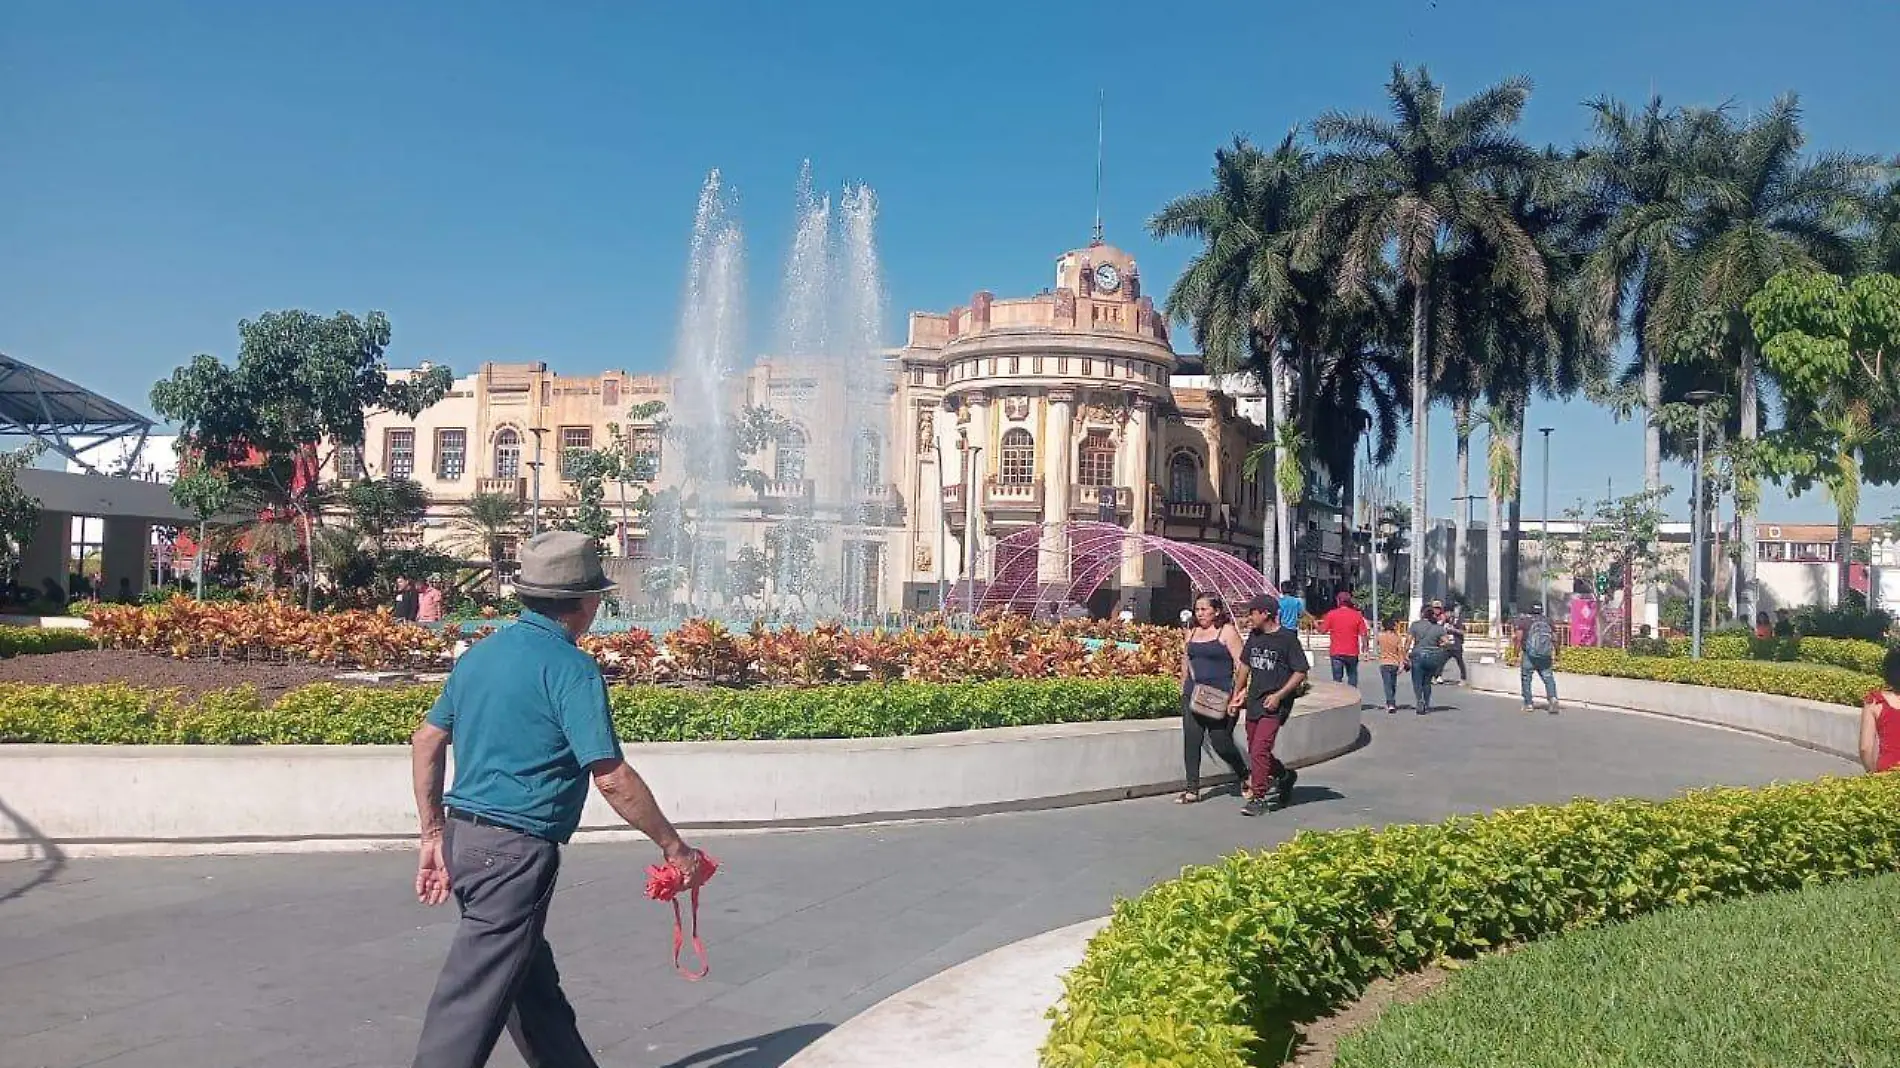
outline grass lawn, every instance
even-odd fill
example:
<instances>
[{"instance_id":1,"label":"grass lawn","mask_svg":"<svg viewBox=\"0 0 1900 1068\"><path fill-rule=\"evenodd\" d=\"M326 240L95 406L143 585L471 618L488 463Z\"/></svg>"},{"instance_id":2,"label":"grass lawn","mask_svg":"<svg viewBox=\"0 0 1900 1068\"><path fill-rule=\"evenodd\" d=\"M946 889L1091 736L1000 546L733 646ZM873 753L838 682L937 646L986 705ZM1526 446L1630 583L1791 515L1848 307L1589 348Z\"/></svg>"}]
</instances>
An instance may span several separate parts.
<instances>
[{"instance_id":1,"label":"grass lawn","mask_svg":"<svg viewBox=\"0 0 1900 1068\"><path fill-rule=\"evenodd\" d=\"M1725 1068L1868 1068L1900 1065L1900 876L1885 876L1717 905L1658 913L1628 923L1541 942L1470 966L1420 1002L1391 1009L1369 1028L1340 1042L1338 1068Z\"/></svg>"}]
</instances>

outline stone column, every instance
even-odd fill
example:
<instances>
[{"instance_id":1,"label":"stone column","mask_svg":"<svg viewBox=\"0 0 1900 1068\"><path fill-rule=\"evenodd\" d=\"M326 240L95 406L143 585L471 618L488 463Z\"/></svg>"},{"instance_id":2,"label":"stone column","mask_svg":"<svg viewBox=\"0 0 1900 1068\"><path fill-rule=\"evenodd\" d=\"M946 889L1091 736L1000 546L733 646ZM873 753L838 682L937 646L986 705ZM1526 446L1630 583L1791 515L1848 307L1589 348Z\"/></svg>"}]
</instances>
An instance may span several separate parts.
<instances>
[{"instance_id":1,"label":"stone column","mask_svg":"<svg viewBox=\"0 0 1900 1068\"><path fill-rule=\"evenodd\" d=\"M1151 474L1150 441L1154 411L1151 399L1144 396L1138 396L1133 399L1133 408L1125 434L1123 469L1127 472L1126 483L1132 495L1131 530L1140 531L1146 529L1148 486ZM1124 563L1121 577L1123 586L1132 596L1137 588L1144 588L1149 584L1145 556L1131 558ZM1139 595L1143 603L1137 612L1145 610L1147 595L1145 591Z\"/></svg>"},{"instance_id":2,"label":"stone column","mask_svg":"<svg viewBox=\"0 0 1900 1068\"><path fill-rule=\"evenodd\" d=\"M108 600L118 595L121 578L128 580L133 595L141 594L146 588L149 565L150 527L145 520L133 518L110 517L103 520L100 598Z\"/></svg>"},{"instance_id":3,"label":"stone column","mask_svg":"<svg viewBox=\"0 0 1900 1068\"><path fill-rule=\"evenodd\" d=\"M1045 524L1066 523L1070 517L1070 503L1075 467L1073 454L1074 408L1077 398L1076 391L1067 387L1048 391L1040 470L1045 490L1043 520ZM1043 582L1066 582L1069 577L1066 559L1058 554L1040 560L1040 573Z\"/></svg>"},{"instance_id":4,"label":"stone column","mask_svg":"<svg viewBox=\"0 0 1900 1068\"><path fill-rule=\"evenodd\" d=\"M45 579L50 578L63 590L67 588L71 545L71 516L65 513L42 511L35 529L24 547L16 581L22 587L32 592L39 592Z\"/></svg>"},{"instance_id":5,"label":"stone column","mask_svg":"<svg viewBox=\"0 0 1900 1068\"><path fill-rule=\"evenodd\" d=\"M996 461L991 431L990 398L986 392L973 392L964 396L969 408L968 442L971 448L978 450L970 466L965 492L967 540L971 546L965 563L968 567L987 548L989 541L983 534L984 514L982 498L988 471ZM988 577L980 572L975 576L980 580Z\"/></svg>"}]
</instances>

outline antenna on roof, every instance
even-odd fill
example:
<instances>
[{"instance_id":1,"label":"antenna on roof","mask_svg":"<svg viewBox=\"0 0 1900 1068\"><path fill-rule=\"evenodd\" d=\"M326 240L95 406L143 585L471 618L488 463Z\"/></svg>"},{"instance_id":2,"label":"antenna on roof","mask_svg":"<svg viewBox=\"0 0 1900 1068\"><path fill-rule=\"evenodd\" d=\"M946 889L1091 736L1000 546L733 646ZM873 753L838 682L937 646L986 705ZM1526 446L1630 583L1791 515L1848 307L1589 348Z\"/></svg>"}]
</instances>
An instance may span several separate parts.
<instances>
[{"instance_id":1,"label":"antenna on roof","mask_svg":"<svg viewBox=\"0 0 1900 1068\"><path fill-rule=\"evenodd\" d=\"M1104 118L1105 91L1098 89L1098 132L1097 155L1095 173L1095 217L1092 241L1092 245L1101 245L1104 239L1101 206L1102 174L1103 170Z\"/></svg>"}]
</instances>

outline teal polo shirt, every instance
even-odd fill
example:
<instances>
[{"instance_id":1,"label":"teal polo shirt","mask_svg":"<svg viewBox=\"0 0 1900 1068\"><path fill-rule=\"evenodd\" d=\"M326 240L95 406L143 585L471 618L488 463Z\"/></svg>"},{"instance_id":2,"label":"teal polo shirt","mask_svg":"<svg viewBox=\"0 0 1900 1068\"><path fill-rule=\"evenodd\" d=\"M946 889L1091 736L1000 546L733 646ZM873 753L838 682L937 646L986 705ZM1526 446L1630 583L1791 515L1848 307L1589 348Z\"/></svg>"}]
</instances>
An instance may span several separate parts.
<instances>
[{"instance_id":1,"label":"teal polo shirt","mask_svg":"<svg viewBox=\"0 0 1900 1068\"><path fill-rule=\"evenodd\" d=\"M448 806L478 814L558 842L566 842L579 825L590 779L588 764L623 755L612 721L604 678L592 657L580 650L559 622L526 610L515 623L471 646L454 666L441 695L426 716L428 722L450 733L454 762L454 783L443 799Z\"/></svg>"}]
</instances>

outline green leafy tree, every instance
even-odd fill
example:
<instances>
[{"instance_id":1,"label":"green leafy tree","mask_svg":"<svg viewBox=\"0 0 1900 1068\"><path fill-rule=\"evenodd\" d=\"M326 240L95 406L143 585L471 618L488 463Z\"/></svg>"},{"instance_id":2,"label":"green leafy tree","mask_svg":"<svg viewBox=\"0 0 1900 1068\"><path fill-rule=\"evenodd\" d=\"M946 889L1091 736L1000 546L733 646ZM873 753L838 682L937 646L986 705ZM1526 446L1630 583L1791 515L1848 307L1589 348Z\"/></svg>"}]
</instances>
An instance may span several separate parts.
<instances>
[{"instance_id":1,"label":"green leafy tree","mask_svg":"<svg viewBox=\"0 0 1900 1068\"><path fill-rule=\"evenodd\" d=\"M1837 509L1837 588L1843 598L1849 589L1850 547L1863 484L1890 485L1900 480L1900 276L1870 273L1848 281L1821 272L1787 272L1777 275L1745 305L1765 363L1780 385L1786 416L1783 427L1761 439L1763 463L1770 476L1787 482L1797 495L1819 482Z\"/></svg>"},{"instance_id":2,"label":"green leafy tree","mask_svg":"<svg viewBox=\"0 0 1900 1068\"><path fill-rule=\"evenodd\" d=\"M209 553L208 524L212 519L227 514L233 503L234 495L231 480L227 471L186 460L184 469L172 483L171 494L175 502L192 513L197 520L195 583L197 598L203 600L205 575Z\"/></svg>"},{"instance_id":3,"label":"green leafy tree","mask_svg":"<svg viewBox=\"0 0 1900 1068\"><path fill-rule=\"evenodd\" d=\"M1349 295L1369 293L1387 256L1411 304L1413 468L1412 543L1423 544L1428 506L1429 320L1439 261L1446 250L1466 241L1482 241L1499 252L1492 284L1532 307L1546 299L1546 268L1529 236L1498 193L1499 183L1538 165L1538 156L1514 134L1531 89L1526 79L1510 79L1452 106L1424 68L1409 72L1396 65L1387 87L1393 117L1328 113L1314 123L1316 138L1337 151L1320 166L1315 186L1316 210L1302 252L1311 263L1327 248L1338 249L1334 278L1340 290ZM1424 600L1424 568L1412 569L1410 598L1414 615Z\"/></svg>"},{"instance_id":4,"label":"green leafy tree","mask_svg":"<svg viewBox=\"0 0 1900 1068\"><path fill-rule=\"evenodd\" d=\"M35 534L41 513L40 502L20 487L17 480L17 473L33 464L42 450L36 443L0 454L0 581L14 581L26 546Z\"/></svg>"},{"instance_id":5,"label":"green leafy tree","mask_svg":"<svg viewBox=\"0 0 1900 1068\"><path fill-rule=\"evenodd\" d=\"M240 347L235 365L203 353L154 386L151 397L155 412L178 426L184 448L208 466L227 471L235 482L248 483L250 498L268 500L272 509L301 527L301 542L308 554L321 508L321 488L315 475L327 458L324 449L363 447L367 415L385 410L413 417L445 395L453 381L445 366L403 377L391 377L383 355L391 337L388 318L376 311L361 319L344 311L327 318L300 310L270 313L239 323ZM307 603L314 605L315 582L312 574L307 585Z\"/></svg>"},{"instance_id":6,"label":"green leafy tree","mask_svg":"<svg viewBox=\"0 0 1900 1068\"><path fill-rule=\"evenodd\" d=\"M526 504L514 494L487 494L477 493L459 503L451 520L453 531L450 545L460 551L477 553L487 561L490 572L491 593L499 597L502 577L501 562L505 540L519 534L526 511Z\"/></svg>"},{"instance_id":7,"label":"green leafy tree","mask_svg":"<svg viewBox=\"0 0 1900 1068\"><path fill-rule=\"evenodd\" d=\"M1567 564L1571 575L1607 574L1617 583L1627 576L1633 591L1663 576L1660 546L1664 512L1661 501L1671 492L1670 486L1621 497L1601 499L1588 509L1581 503L1564 511L1564 518L1580 526L1579 536L1568 545ZM1542 579L1547 583L1563 575L1547 566ZM1625 639L1629 637L1629 619L1626 614Z\"/></svg>"}]
</instances>

